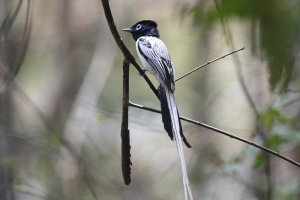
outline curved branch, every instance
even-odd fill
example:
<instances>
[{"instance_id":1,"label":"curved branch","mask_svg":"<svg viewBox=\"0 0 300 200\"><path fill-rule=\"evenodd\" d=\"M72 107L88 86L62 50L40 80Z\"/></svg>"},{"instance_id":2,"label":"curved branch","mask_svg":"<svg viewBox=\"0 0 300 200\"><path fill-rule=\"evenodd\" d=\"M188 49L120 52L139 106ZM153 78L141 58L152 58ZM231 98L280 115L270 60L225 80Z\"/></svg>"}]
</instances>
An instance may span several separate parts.
<instances>
[{"instance_id":1,"label":"curved branch","mask_svg":"<svg viewBox=\"0 0 300 200\"><path fill-rule=\"evenodd\" d=\"M195 120L180 116L180 119L187 122L197 125L221 134L226 136L237 140L255 147L267 153L271 154L280 158L300 168L300 163L297 162L285 156L284 156L277 152L273 150L255 143L241 137L235 135L226 131L216 128L212 126ZM161 113L161 111L156 109L151 108L136 104L129 101L129 106L145 110L156 113Z\"/></svg>"},{"instance_id":2,"label":"curved branch","mask_svg":"<svg viewBox=\"0 0 300 200\"><path fill-rule=\"evenodd\" d=\"M131 64L135 66L135 67L145 80L148 84L150 88L157 97L159 100L159 95L157 90L153 84L147 76L143 71L141 67L139 66L134 57L125 45L122 40L117 30L111 11L109 3L109 0L102 0L102 4L107 22L109 26L111 32L113 36L115 41L122 52L124 56Z\"/></svg>"}]
</instances>

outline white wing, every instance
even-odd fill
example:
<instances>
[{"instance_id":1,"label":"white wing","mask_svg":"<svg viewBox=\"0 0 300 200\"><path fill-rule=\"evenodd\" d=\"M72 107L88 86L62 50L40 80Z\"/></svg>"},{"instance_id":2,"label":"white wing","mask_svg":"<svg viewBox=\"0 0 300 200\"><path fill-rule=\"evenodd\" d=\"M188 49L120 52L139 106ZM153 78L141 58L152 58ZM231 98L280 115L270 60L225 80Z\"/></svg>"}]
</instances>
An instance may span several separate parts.
<instances>
[{"instance_id":1,"label":"white wing","mask_svg":"<svg viewBox=\"0 0 300 200\"><path fill-rule=\"evenodd\" d=\"M164 43L158 38L150 36L145 36L139 38L136 43L137 52L138 52L140 57L142 61L146 61L147 62L143 63L145 67L151 67L150 71L154 73L156 76L159 82L167 85L169 89L173 92L175 90L174 73L173 63L172 62L167 49Z\"/></svg>"}]
</instances>

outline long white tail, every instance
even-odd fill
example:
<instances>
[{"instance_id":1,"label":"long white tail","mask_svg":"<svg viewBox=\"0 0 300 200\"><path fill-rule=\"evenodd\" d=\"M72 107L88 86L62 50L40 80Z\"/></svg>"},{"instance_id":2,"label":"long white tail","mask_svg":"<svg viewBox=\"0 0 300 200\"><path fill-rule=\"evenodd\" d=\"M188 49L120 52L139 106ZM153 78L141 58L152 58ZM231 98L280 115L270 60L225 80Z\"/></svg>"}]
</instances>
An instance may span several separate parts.
<instances>
[{"instance_id":1,"label":"long white tail","mask_svg":"<svg viewBox=\"0 0 300 200\"><path fill-rule=\"evenodd\" d=\"M161 103L162 115L164 126L170 137L175 140L177 148L179 155L181 165L183 181L185 200L189 200L187 199L193 200L192 192L190 187L189 185L189 181L187 173L186 164L183 151L183 147L182 140L186 145L187 147L191 147L187 141L186 140L182 132L182 129L174 96L173 94L168 87L161 83L160 88L160 97Z\"/></svg>"}]
</instances>

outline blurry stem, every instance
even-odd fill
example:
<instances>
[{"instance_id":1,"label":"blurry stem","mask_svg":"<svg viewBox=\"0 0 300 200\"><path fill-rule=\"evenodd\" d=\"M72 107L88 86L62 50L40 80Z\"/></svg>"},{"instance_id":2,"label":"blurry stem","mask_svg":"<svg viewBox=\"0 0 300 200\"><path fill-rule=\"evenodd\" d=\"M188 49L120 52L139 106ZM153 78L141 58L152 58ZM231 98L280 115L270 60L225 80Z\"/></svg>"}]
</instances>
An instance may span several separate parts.
<instances>
[{"instance_id":1,"label":"blurry stem","mask_svg":"<svg viewBox=\"0 0 300 200\"><path fill-rule=\"evenodd\" d=\"M297 162L285 156L284 156L277 152L273 150L255 143L241 137L235 135L229 132L225 131L221 129L216 128L212 126L195 120L180 116L181 121L182 120L198 126L203 127L226 136L237 140L250 145L259 149L267 153L271 154L288 162L300 168L300 163ZM156 113L161 113L161 111L156 109L151 108L136 104L129 101L129 106L144 110L145 110Z\"/></svg>"},{"instance_id":2,"label":"blurry stem","mask_svg":"<svg viewBox=\"0 0 300 200\"><path fill-rule=\"evenodd\" d=\"M211 166L215 168L214 170L220 172L218 173L222 173L225 176L229 177L234 180L240 184L242 184L244 186L253 193L256 198L257 196L257 199L262 199L258 197L261 197L262 190L258 185L254 185L247 181L250 181L248 180L244 180L244 174L242 173L237 172L239 171L234 171L233 173L227 172L223 170L218 166Z\"/></svg>"},{"instance_id":3,"label":"blurry stem","mask_svg":"<svg viewBox=\"0 0 300 200\"><path fill-rule=\"evenodd\" d=\"M175 81L178 81L182 79L183 78L184 78L189 75L202 68L217 61L222 59L228 56L236 53L245 49L245 47L241 48L237 50L235 50L231 52L220 57L214 59L210 61L209 61L206 63L197 67L183 75L176 79Z\"/></svg>"},{"instance_id":4,"label":"blurry stem","mask_svg":"<svg viewBox=\"0 0 300 200\"><path fill-rule=\"evenodd\" d=\"M290 105L299 101L300 101L300 96L298 97L297 97L288 102L287 102L282 105L281 106L281 107L285 107L290 106Z\"/></svg>"},{"instance_id":5,"label":"blurry stem","mask_svg":"<svg viewBox=\"0 0 300 200\"><path fill-rule=\"evenodd\" d=\"M16 54L8 54L9 51L4 51L7 57L6 60L12 60L12 62L9 62L9 66L7 66L4 73L6 73L5 84L10 84L11 82L19 71L24 60L28 47L30 39L31 34L32 22L32 18L33 0L26 0L28 1L26 11L25 23L22 35L22 40L20 44L20 48L14 53ZM20 11L20 8L22 4L23 0L20 0L18 4L16 9L11 17L7 14L6 18L2 24L0 30L0 40L2 40L1 36L3 35L5 42L2 46L7 45L7 35L11 29L12 25ZM9 56L13 57L9 59Z\"/></svg>"},{"instance_id":6,"label":"blurry stem","mask_svg":"<svg viewBox=\"0 0 300 200\"><path fill-rule=\"evenodd\" d=\"M88 188L92 197L93 197L93 199L97 200L98 198L96 190L94 188L94 184L93 184L96 181L92 179L95 177L90 174L89 169L88 169L83 161L84 161L82 156L76 156L78 157L77 162L78 160L78 166L81 167L81 171L80 169L83 179L87 185ZM93 181L93 183L91 182Z\"/></svg>"},{"instance_id":7,"label":"blurry stem","mask_svg":"<svg viewBox=\"0 0 300 200\"><path fill-rule=\"evenodd\" d=\"M33 4L33 0L28 0L27 5L25 23L25 25L22 37L22 43L19 58L14 61L16 62L11 65L14 67L13 76L15 77L16 75L19 71L25 57L27 49L28 49L28 45L30 41L31 32L32 26L32 18L33 10L32 12Z\"/></svg>"},{"instance_id":8,"label":"blurry stem","mask_svg":"<svg viewBox=\"0 0 300 200\"><path fill-rule=\"evenodd\" d=\"M10 85L14 87L22 99L26 101L28 106L35 112L37 113L43 124L48 131L53 133L55 132L51 125L50 125L49 121L40 109L26 93L20 84L15 80L13 80L12 84Z\"/></svg>"},{"instance_id":9,"label":"blurry stem","mask_svg":"<svg viewBox=\"0 0 300 200\"><path fill-rule=\"evenodd\" d=\"M1 200L15 200L14 184L15 180L15 168L6 166L4 163L11 159L13 155L15 145L10 138L14 133L12 121L13 113L12 115L13 106L12 97L10 91L6 91L0 94L0 120L1 128L0 132L4 134L0 141L0 194Z\"/></svg>"},{"instance_id":10,"label":"blurry stem","mask_svg":"<svg viewBox=\"0 0 300 200\"><path fill-rule=\"evenodd\" d=\"M266 187L266 192L265 197L266 195L266 200L272 200L273 198L273 188L272 179L272 175L271 160L269 155L265 155L266 163L264 166L265 176L266 180L266 184L267 188Z\"/></svg>"},{"instance_id":11,"label":"blurry stem","mask_svg":"<svg viewBox=\"0 0 300 200\"><path fill-rule=\"evenodd\" d=\"M16 52L16 55L12 55L5 52L7 57L12 56L14 57L10 59L7 58L7 60L12 60L12 62L5 68L3 73L5 73L5 84L10 84L15 77L19 71L24 60L28 47L30 40L32 24L32 14L33 0L28 0L26 11L26 15L24 28L22 36L22 41L20 45L20 50ZM0 38L1 40L1 35L3 31L3 35L5 38L6 41L7 39L7 35L15 19L17 14L18 14L23 1L21 0L18 4L16 10L11 18L7 16L0 29Z\"/></svg>"},{"instance_id":12,"label":"blurry stem","mask_svg":"<svg viewBox=\"0 0 300 200\"><path fill-rule=\"evenodd\" d=\"M6 34L11 28L11 27L15 20L20 10L21 6L23 2L23 0L19 0L19 1L15 10L11 16L8 13L2 24L0 29L0 33L3 32Z\"/></svg>"},{"instance_id":13,"label":"blurry stem","mask_svg":"<svg viewBox=\"0 0 300 200\"><path fill-rule=\"evenodd\" d=\"M130 178L131 170L131 165L132 165L130 157L131 157L130 152L130 131L128 128L128 117L129 97L129 67L130 61L125 58L124 57L123 64L123 106L122 119L121 130L121 134L122 146L121 144L122 150L122 171L124 183L127 185L129 185L131 181L131 176Z\"/></svg>"},{"instance_id":14,"label":"blurry stem","mask_svg":"<svg viewBox=\"0 0 300 200\"><path fill-rule=\"evenodd\" d=\"M59 198L57 196L53 196L55 195L49 193L45 194L41 189L36 186L32 184L26 179L21 179L19 176L18 179L19 183L26 186L26 189L16 188L16 191L19 193L23 193L29 195L33 197L37 197L39 199L55 200L59 200Z\"/></svg>"}]
</instances>

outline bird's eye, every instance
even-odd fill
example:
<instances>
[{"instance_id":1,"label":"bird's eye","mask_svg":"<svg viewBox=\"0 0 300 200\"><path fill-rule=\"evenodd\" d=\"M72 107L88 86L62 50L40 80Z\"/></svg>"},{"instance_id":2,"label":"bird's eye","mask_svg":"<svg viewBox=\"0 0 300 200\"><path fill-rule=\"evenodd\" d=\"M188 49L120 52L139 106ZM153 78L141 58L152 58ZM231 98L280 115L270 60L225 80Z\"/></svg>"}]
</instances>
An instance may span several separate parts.
<instances>
[{"instance_id":1,"label":"bird's eye","mask_svg":"<svg viewBox=\"0 0 300 200\"><path fill-rule=\"evenodd\" d=\"M142 27L142 25L140 24L138 24L135 29L138 30L140 30Z\"/></svg>"}]
</instances>

